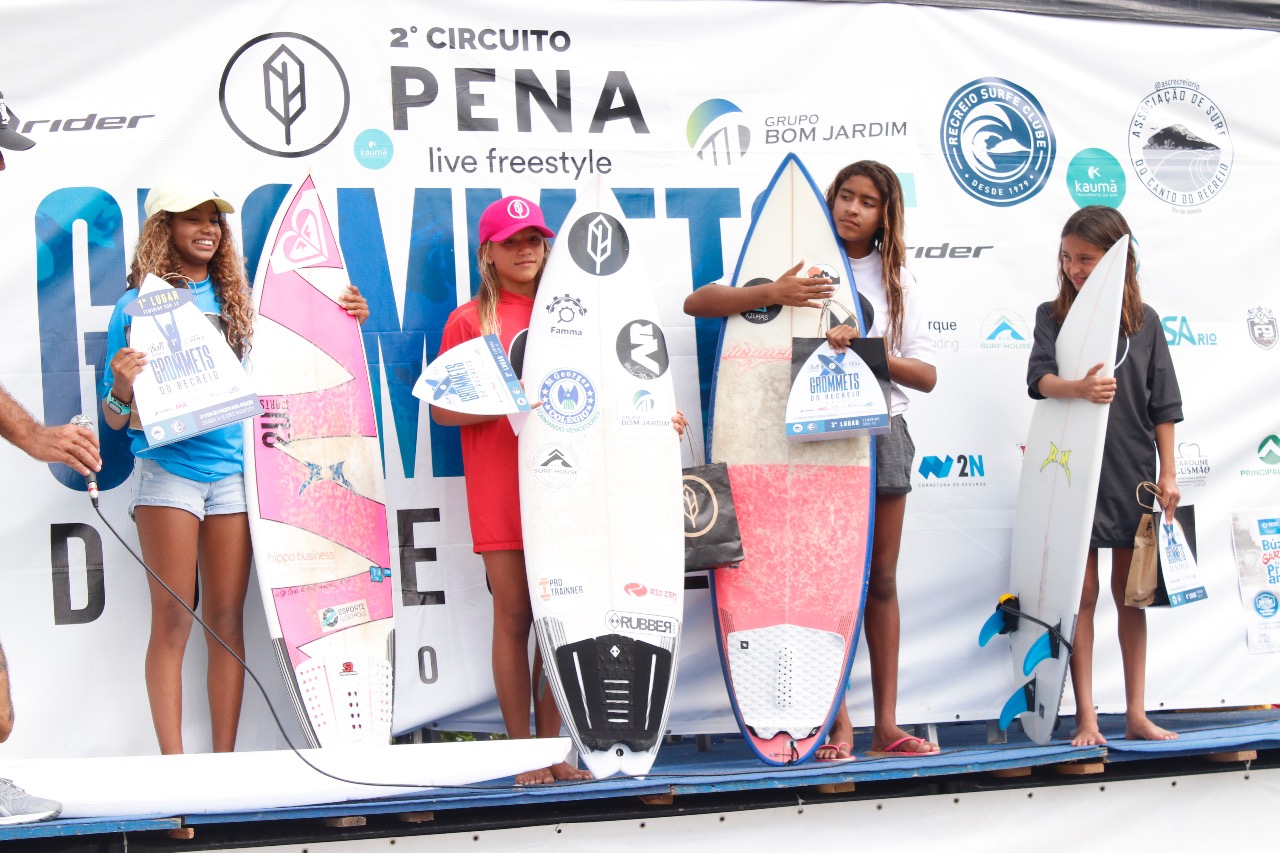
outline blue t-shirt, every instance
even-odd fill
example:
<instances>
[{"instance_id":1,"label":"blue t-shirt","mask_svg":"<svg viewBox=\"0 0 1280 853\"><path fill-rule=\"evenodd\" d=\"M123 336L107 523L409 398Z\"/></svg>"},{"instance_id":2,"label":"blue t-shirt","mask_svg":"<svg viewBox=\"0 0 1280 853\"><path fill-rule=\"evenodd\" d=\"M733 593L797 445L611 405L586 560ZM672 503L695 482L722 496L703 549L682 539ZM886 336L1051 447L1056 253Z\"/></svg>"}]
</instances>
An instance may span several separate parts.
<instances>
[{"instance_id":1,"label":"blue t-shirt","mask_svg":"<svg viewBox=\"0 0 1280 853\"><path fill-rule=\"evenodd\" d=\"M153 460L171 473L199 482L212 482L243 471L243 426L236 423L150 449L142 431L130 428L131 449L135 457ZM134 319L123 310L139 297L139 289L130 289L117 301L108 328L106 366L100 388L100 399L104 399L114 383L110 360L120 348L127 346L126 330ZM207 278L190 286L196 306L206 314L221 315L221 305L211 281Z\"/></svg>"}]
</instances>

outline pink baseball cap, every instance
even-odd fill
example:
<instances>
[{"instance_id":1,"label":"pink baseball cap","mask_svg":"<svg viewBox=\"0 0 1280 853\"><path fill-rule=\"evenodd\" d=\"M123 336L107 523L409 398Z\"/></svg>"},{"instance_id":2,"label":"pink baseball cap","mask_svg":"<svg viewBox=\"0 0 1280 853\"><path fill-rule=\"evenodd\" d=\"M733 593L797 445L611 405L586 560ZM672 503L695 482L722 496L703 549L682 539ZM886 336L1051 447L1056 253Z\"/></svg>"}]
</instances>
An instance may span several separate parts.
<instances>
[{"instance_id":1,"label":"pink baseball cap","mask_svg":"<svg viewBox=\"0 0 1280 853\"><path fill-rule=\"evenodd\" d=\"M515 196L507 196L491 204L486 208L479 221L479 243L504 240L525 228L532 227L538 230L544 237L551 238L555 236L554 232L546 227L543 213L537 205L523 197Z\"/></svg>"}]
</instances>

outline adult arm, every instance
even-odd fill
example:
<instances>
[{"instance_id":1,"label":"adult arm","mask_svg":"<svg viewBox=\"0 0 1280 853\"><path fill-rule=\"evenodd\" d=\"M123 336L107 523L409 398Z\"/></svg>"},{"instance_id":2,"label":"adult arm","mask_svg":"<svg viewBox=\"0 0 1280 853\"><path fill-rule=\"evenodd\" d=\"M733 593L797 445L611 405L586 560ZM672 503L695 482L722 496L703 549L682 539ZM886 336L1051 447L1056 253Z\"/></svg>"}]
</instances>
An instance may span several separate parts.
<instances>
[{"instance_id":1,"label":"adult arm","mask_svg":"<svg viewBox=\"0 0 1280 853\"><path fill-rule=\"evenodd\" d=\"M14 714L9 680L7 660L2 646L0 646L0 742L6 741L11 733L14 722Z\"/></svg>"},{"instance_id":2,"label":"adult arm","mask_svg":"<svg viewBox=\"0 0 1280 853\"><path fill-rule=\"evenodd\" d=\"M98 439L92 430L67 424L51 427L38 422L0 386L0 436L39 461L64 463L83 475L101 470L101 460L98 448Z\"/></svg>"}]
</instances>

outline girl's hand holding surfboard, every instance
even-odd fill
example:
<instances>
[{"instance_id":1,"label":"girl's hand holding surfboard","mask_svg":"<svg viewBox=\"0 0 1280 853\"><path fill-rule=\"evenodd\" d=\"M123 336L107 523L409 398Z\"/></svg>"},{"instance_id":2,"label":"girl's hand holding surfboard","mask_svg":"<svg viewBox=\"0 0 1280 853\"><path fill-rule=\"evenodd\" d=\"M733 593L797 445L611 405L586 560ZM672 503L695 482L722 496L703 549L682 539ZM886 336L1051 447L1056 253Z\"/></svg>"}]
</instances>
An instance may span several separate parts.
<instances>
[{"instance_id":1,"label":"girl's hand holding surfboard","mask_svg":"<svg viewBox=\"0 0 1280 853\"><path fill-rule=\"evenodd\" d=\"M340 303L347 313L357 319L358 323L362 325L370 315L368 304L355 285L348 285L347 291L342 294L339 298Z\"/></svg>"},{"instance_id":2,"label":"girl's hand holding surfboard","mask_svg":"<svg viewBox=\"0 0 1280 853\"><path fill-rule=\"evenodd\" d=\"M796 275L804 265L803 259L770 285L765 285L771 296L770 304L779 304L794 307L801 307L822 309L821 301L831 298L836 293L836 286L831 279L823 277L811 278Z\"/></svg>"}]
</instances>

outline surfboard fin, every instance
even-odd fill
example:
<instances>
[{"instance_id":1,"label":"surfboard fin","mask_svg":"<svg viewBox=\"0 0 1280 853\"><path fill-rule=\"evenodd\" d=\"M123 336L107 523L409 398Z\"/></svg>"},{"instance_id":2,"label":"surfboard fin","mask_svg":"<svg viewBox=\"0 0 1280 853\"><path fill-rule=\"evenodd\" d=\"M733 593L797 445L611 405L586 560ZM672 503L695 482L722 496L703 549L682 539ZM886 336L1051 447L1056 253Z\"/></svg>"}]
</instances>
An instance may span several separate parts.
<instances>
[{"instance_id":1,"label":"surfboard fin","mask_svg":"<svg viewBox=\"0 0 1280 853\"><path fill-rule=\"evenodd\" d=\"M1039 663L1049 658L1058 659L1060 655L1061 645L1059 639L1061 627L1061 622L1052 630L1048 630L1036 640L1028 650L1024 658L1022 669L1024 674L1029 676Z\"/></svg>"},{"instance_id":2,"label":"surfboard fin","mask_svg":"<svg viewBox=\"0 0 1280 853\"><path fill-rule=\"evenodd\" d=\"M1018 629L1019 620L1019 601L1017 597L1008 593L1000 597L995 611L984 623L980 631L979 646L984 647L995 636L1001 634L1008 634Z\"/></svg>"},{"instance_id":3,"label":"surfboard fin","mask_svg":"<svg viewBox=\"0 0 1280 853\"><path fill-rule=\"evenodd\" d=\"M1020 687L1011 695L1002 708L999 720L1001 731L1006 730L1016 717L1031 710L1035 707L1036 686L1036 678L1032 679Z\"/></svg>"}]
</instances>

